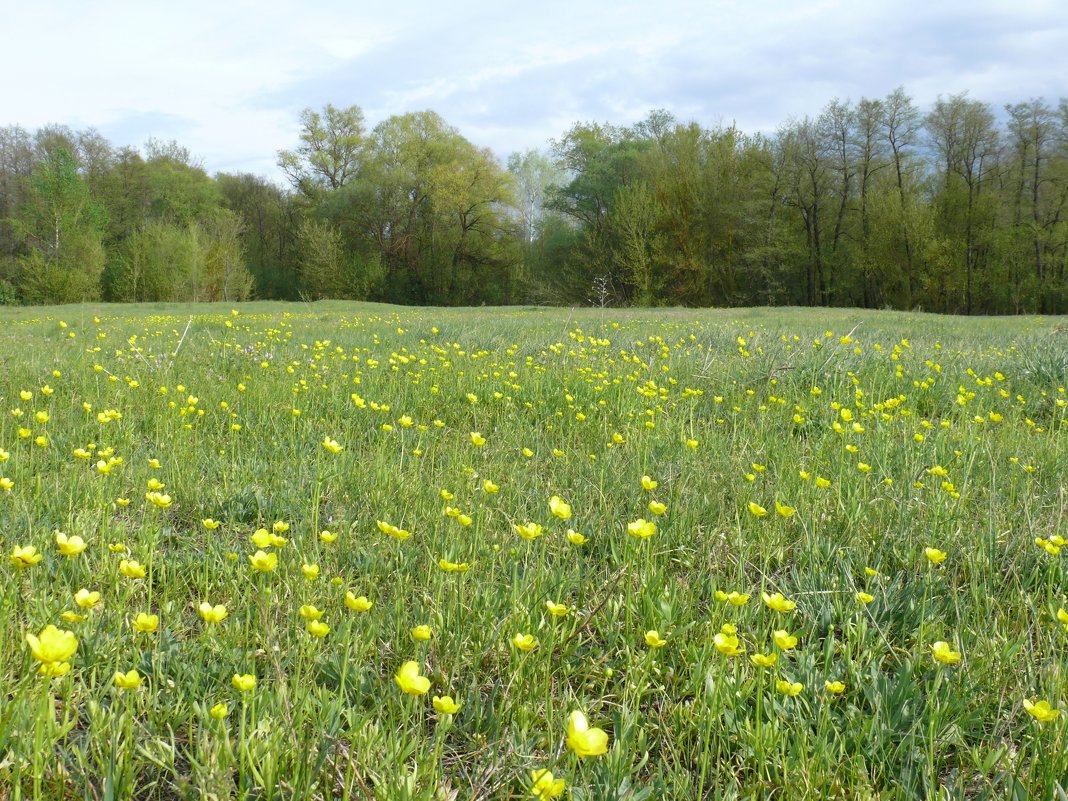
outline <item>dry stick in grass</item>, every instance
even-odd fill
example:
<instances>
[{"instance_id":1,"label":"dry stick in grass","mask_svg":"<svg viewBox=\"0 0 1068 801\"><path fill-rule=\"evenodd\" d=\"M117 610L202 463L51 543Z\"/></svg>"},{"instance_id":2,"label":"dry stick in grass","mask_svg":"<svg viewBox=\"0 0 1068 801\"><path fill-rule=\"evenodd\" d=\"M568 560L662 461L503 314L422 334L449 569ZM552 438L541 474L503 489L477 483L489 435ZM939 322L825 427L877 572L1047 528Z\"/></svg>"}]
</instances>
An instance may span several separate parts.
<instances>
[{"instance_id":1,"label":"dry stick in grass","mask_svg":"<svg viewBox=\"0 0 1068 801\"><path fill-rule=\"evenodd\" d=\"M172 354L171 365L169 366L173 366L175 360L183 344L192 322L193 317L190 317L185 328L178 344Z\"/></svg>"},{"instance_id":2,"label":"dry stick in grass","mask_svg":"<svg viewBox=\"0 0 1068 801\"><path fill-rule=\"evenodd\" d=\"M610 579L607 585L607 590L604 597L598 605L592 610L589 613L579 626L578 631L582 631L588 628L589 624L596 615L605 605L618 585L620 581L627 571L627 566L624 566Z\"/></svg>"}]
</instances>

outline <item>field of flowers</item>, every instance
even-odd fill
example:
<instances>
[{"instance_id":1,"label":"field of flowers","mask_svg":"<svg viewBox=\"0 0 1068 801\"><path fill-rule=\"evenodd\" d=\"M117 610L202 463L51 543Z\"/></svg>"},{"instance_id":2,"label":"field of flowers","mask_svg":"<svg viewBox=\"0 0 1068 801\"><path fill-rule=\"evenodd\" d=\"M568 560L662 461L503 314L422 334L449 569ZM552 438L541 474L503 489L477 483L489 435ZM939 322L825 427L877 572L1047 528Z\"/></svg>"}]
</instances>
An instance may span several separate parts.
<instances>
[{"instance_id":1,"label":"field of flowers","mask_svg":"<svg viewBox=\"0 0 1068 801\"><path fill-rule=\"evenodd\" d=\"M1068 606L1065 565L1068 554L1068 333L1058 318L971 319L851 311L449 310L332 303L34 309L0 311L0 799L747 799L1065 799L1068 788Z\"/></svg>"}]
</instances>

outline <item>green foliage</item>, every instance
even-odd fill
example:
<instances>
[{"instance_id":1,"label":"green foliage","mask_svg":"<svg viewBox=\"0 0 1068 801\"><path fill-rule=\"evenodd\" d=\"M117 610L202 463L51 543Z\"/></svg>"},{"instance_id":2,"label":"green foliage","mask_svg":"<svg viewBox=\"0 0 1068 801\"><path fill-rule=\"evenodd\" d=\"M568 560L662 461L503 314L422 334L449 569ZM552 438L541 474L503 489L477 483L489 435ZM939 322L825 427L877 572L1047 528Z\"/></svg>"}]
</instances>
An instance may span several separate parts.
<instances>
[{"instance_id":1,"label":"green foliage","mask_svg":"<svg viewBox=\"0 0 1068 801\"><path fill-rule=\"evenodd\" d=\"M576 123L544 152L512 153L505 168L494 154L475 145L433 111L394 115L368 130L359 105L303 110L296 147L277 153L288 188L249 174L208 175L183 146L150 140L142 150L112 147L99 133L49 125L32 133L16 126L0 129L0 256L8 266L2 273L22 300L89 297L100 262L95 248L77 242L99 235L108 269L101 286L105 297L223 298L368 297L393 303L455 305L534 303L687 306L799 305L917 309L954 313L1059 313L1068 309L1068 103L1056 108L1039 99L1008 105L1004 116L964 94L939 97L924 114L900 87L882 98L830 102L817 114L790 120L770 136L676 120L666 111L654 111L634 126ZM135 240L157 222L193 236L200 255L146 284L137 274L146 244ZM64 257L61 246L69 230L88 260L82 268ZM221 208L237 216L220 230ZM63 272L84 271L77 281Z\"/></svg>"},{"instance_id":2,"label":"green foliage","mask_svg":"<svg viewBox=\"0 0 1068 801\"><path fill-rule=\"evenodd\" d=\"M340 189L356 176L361 169L362 151L366 144L363 111L355 105L342 109L328 103L321 114L307 107L300 114L301 131L300 136L301 144L293 151L279 151L278 164L297 190L310 199L319 199L323 192Z\"/></svg>"},{"instance_id":3,"label":"green foliage","mask_svg":"<svg viewBox=\"0 0 1068 801\"><path fill-rule=\"evenodd\" d=\"M431 111L392 117L377 125L365 145L360 173L340 190L324 198L320 211L323 217L338 227L346 249L362 265L380 265L385 276L374 296L388 301L456 305L482 302L505 303L511 300L513 271L518 261L518 227L507 211L515 207L512 179L488 151L477 148Z\"/></svg>"},{"instance_id":4,"label":"green foliage","mask_svg":"<svg viewBox=\"0 0 1068 801\"><path fill-rule=\"evenodd\" d=\"M344 248L340 231L328 223L305 219L297 231L298 270L303 291L309 299L337 298L366 299L381 279L383 272L377 262L372 259L361 261L349 255Z\"/></svg>"},{"instance_id":5,"label":"green foliage","mask_svg":"<svg viewBox=\"0 0 1068 801\"><path fill-rule=\"evenodd\" d=\"M125 240L123 252L113 266L109 276L109 297L121 301L162 301L184 299L192 299L197 281L199 252L196 237L192 230L161 221L149 222L142 230L131 235Z\"/></svg>"},{"instance_id":6,"label":"green foliage","mask_svg":"<svg viewBox=\"0 0 1068 801\"><path fill-rule=\"evenodd\" d=\"M77 171L74 156L58 145L36 164L29 184L27 196L13 225L23 250L16 273L16 283L23 299L29 303L74 303L98 298L105 257L101 239L106 219L105 212L90 196L88 187Z\"/></svg>"},{"instance_id":7,"label":"green foliage","mask_svg":"<svg viewBox=\"0 0 1068 801\"><path fill-rule=\"evenodd\" d=\"M298 288L296 265L298 254L295 247L296 203L283 189L263 178L249 174L222 174L215 176L225 208L236 213L242 222L240 236L247 267L255 281L255 294L260 297L288 299L296 299Z\"/></svg>"},{"instance_id":8,"label":"green foliage","mask_svg":"<svg viewBox=\"0 0 1068 801\"><path fill-rule=\"evenodd\" d=\"M199 263L196 300L244 301L251 295L255 284L254 278L245 265L244 244L242 237L243 225L237 214L227 209L217 208L207 215L195 226Z\"/></svg>"},{"instance_id":9,"label":"green foliage","mask_svg":"<svg viewBox=\"0 0 1068 801\"><path fill-rule=\"evenodd\" d=\"M61 257L49 259L42 250L34 249L20 259L17 282L20 295L24 302L31 304L47 304L78 303L98 299L101 291L101 276L104 270L105 254L98 236L84 232L69 232L64 235Z\"/></svg>"}]
</instances>

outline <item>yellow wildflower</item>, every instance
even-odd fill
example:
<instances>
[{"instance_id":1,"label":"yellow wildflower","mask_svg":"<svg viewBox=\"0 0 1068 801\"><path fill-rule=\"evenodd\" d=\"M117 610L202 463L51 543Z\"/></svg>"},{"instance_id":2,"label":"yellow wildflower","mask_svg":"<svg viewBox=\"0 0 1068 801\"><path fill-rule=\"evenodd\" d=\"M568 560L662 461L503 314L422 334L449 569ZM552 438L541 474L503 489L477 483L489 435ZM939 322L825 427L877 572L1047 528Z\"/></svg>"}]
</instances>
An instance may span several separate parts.
<instances>
[{"instance_id":1,"label":"yellow wildflower","mask_svg":"<svg viewBox=\"0 0 1068 801\"><path fill-rule=\"evenodd\" d=\"M607 752L608 735L602 729L589 726L586 716L580 711L576 710L570 714L569 719L568 733L566 741L568 747L574 751L578 757L586 757L602 755Z\"/></svg>"},{"instance_id":2,"label":"yellow wildflower","mask_svg":"<svg viewBox=\"0 0 1068 801\"><path fill-rule=\"evenodd\" d=\"M138 688L144 680L136 669L132 669L125 674L119 671L115 672L113 679L115 686L123 690L130 690Z\"/></svg>"},{"instance_id":3,"label":"yellow wildflower","mask_svg":"<svg viewBox=\"0 0 1068 801\"><path fill-rule=\"evenodd\" d=\"M452 715L459 711L461 704L456 702L450 695L444 696L433 696L432 701L433 708L440 714L447 715Z\"/></svg>"},{"instance_id":4,"label":"yellow wildflower","mask_svg":"<svg viewBox=\"0 0 1068 801\"><path fill-rule=\"evenodd\" d=\"M431 683L427 677L420 675L418 662L412 661L407 661L401 667L395 677L395 681L402 691L409 695L418 696L423 695L429 690Z\"/></svg>"}]
</instances>

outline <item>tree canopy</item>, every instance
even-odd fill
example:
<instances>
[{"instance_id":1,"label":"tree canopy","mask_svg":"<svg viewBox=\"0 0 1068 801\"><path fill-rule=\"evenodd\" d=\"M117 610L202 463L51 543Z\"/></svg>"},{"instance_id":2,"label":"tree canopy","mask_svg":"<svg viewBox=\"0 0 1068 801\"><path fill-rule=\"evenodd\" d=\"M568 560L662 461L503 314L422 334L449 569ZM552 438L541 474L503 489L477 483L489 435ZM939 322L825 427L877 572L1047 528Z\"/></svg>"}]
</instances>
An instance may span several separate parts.
<instances>
[{"instance_id":1,"label":"tree canopy","mask_svg":"<svg viewBox=\"0 0 1068 801\"><path fill-rule=\"evenodd\" d=\"M527 303L720 306L766 304L883 307L965 313L1068 312L1068 103L1031 99L997 109L966 94L943 96L924 110L900 87L883 98L835 99L813 115L786 121L773 133L745 132L734 126L705 127L656 110L634 126L578 122L542 151L515 152L505 160L471 142L432 110L394 115L369 128L358 105L303 110L296 145L276 155L286 186L252 174L207 174L185 147L150 139L143 148L115 147L95 130L0 128L0 302L44 303L89 300L182 300L343 297L442 305Z\"/></svg>"}]
</instances>

